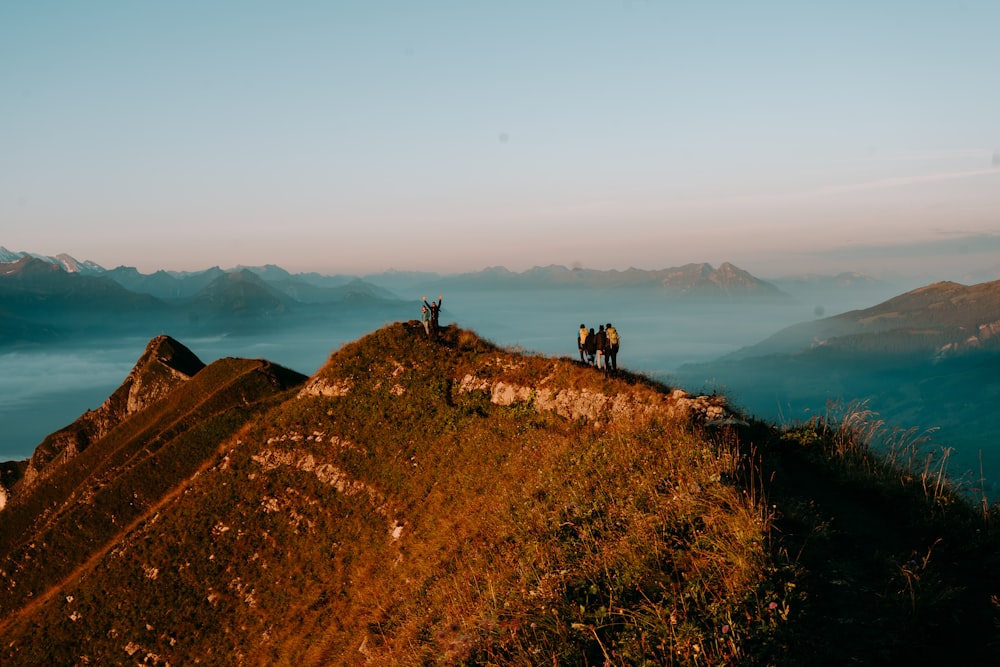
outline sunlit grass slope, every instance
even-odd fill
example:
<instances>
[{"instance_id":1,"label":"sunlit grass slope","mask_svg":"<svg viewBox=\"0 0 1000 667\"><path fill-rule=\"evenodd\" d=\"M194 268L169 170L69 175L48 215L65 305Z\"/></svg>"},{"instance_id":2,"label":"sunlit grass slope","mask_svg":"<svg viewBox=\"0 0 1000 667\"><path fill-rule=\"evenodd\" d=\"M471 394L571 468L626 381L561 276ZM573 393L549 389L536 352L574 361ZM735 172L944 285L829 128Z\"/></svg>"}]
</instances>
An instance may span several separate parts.
<instances>
[{"instance_id":1,"label":"sunlit grass slope","mask_svg":"<svg viewBox=\"0 0 1000 667\"><path fill-rule=\"evenodd\" d=\"M172 493L162 493L111 545L39 604L21 603L2 628L2 664L404 665L891 664L902 655L912 664L947 653L967 664L987 664L993 638L990 595L999 591L988 547L996 543L990 523L942 485L927 495L928 476L880 462L851 429L812 423L788 432L732 418L720 397L694 398L627 373L613 379L572 361L505 351L455 326L428 342L419 323L397 323L344 346L298 390L261 409L234 432L206 430L197 442L217 453Z\"/></svg>"},{"instance_id":2,"label":"sunlit grass slope","mask_svg":"<svg viewBox=\"0 0 1000 667\"><path fill-rule=\"evenodd\" d=\"M443 341L429 342L410 325L396 324L340 349L298 397L273 408L229 440L219 461L122 539L106 556L10 634L6 660L72 662L84 656L97 664L151 655L170 664L210 663L281 664L416 664L467 661L601 663L606 653L624 659L732 653L752 626L771 622L758 616L756 595L766 568L765 517L733 479L739 465L731 443L709 439L690 421L692 412L653 388L612 380L570 362L505 353L467 332L450 330ZM586 412L574 419L533 407L535 388L565 397L563 409ZM494 384L503 382L527 394L505 406L492 402ZM29 625L47 626L44 641ZM604 405L596 396L621 397Z\"/></svg>"}]
</instances>

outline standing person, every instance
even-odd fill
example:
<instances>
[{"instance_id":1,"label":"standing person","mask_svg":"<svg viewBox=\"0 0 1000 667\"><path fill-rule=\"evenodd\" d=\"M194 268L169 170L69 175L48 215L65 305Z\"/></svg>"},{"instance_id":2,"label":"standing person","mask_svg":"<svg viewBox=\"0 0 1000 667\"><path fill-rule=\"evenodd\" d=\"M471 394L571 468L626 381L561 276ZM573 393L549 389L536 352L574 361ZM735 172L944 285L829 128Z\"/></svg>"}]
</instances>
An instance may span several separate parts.
<instances>
[{"instance_id":1,"label":"standing person","mask_svg":"<svg viewBox=\"0 0 1000 667\"><path fill-rule=\"evenodd\" d=\"M585 347L588 331L584 324L581 324L577 336L578 347L581 363L585 362Z\"/></svg>"},{"instance_id":2,"label":"standing person","mask_svg":"<svg viewBox=\"0 0 1000 667\"><path fill-rule=\"evenodd\" d=\"M439 294L439 298L437 302L433 302L428 303L425 296L422 298L424 306L430 310L430 328L432 338L436 338L439 327L439 316L441 305L443 301L443 295Z\"/></svg>"},{"instance_id":3,"label":"standing person","mask_svg":"<svg viewBox=\"0 0 1000 667\"><path fill-rule=\"evenodd\" d=\"M608 344L604 326L603 324L599 326L599 330L595 336L596 358L597 362L595 366L599 369L603 369L607 373L607 368L605 356Z\"/></svg>"},{"instance_id":4,"label":"standing person","mask_svg":"<svg viewBox=\"0 0 1000 667\"><path fill-rule=\"evenodd\" d=\"M617 372L617 355L620 348L620 337L615 327L609 322L606 327L606 332L609 345L609 357L610 367L613 372Z\"/></svg>"},{"instance_id":5,"label":"standing person","mask_svg":"<svg viewBox=\"0 0 1000 667\"><path fill-rule=\"evenodd\" d=\"M430 311L427 305L422 305L421 309L422 311L422 323L425 330L426 335L430 338Z\"/></svg>"},{"instance_id":6,"label":"standing person","mask_svg":"<svg viewBox=\"0 0 1000 667\"><path fill-rule=\"evenodd\" d=\"M589 364L593 365L595 360L596 348L597 350L595 333L593 328L590 328L586 338L584 346L587 354Z\"/></svg>"}]
</instances>

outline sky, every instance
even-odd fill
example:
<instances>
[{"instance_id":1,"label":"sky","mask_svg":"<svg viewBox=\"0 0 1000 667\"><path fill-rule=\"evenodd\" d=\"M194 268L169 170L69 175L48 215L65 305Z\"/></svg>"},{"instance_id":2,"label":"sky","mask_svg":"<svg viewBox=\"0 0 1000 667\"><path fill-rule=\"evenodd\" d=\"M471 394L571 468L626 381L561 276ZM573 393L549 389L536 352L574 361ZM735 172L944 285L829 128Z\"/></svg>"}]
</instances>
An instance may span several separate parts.
<instances>
[{"instance_id":1,"label":"sky","mask_svg":"<svg viewBox=\"0 0 1000 667\"><path fill-rule=\"evenodd\" d=\"M808 271L995 271L1000 278L1000 6L996 0L786 2L613 0L399 1L64 1L0 2L0 245L14 251L69 255L108 267L133 266L144 272L274 264L290 270L364 274L392 269L453 273L500 265L516 271L550 263L601 269L664 268L692 262L730 262L764 277Z\"/></svg>"}]
</instances>

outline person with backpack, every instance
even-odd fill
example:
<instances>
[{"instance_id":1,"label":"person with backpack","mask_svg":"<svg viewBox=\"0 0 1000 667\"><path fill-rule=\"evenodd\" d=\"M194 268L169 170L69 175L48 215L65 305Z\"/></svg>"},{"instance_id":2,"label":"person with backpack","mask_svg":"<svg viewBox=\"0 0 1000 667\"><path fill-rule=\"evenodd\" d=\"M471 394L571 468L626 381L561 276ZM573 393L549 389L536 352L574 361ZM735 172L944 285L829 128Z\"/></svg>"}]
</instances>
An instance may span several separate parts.
<instances>
[{"instance_id":1,"label":"person with backpack","mask_svg":"<svg viewBox=\"0 0 1000 667\"><path fill-rule=\"evenodd\" d=\"M590 328L586 337L584 346L588 359L588 363L592 366L594 365L596 352L597 349L595 332L593 328Z\"/></svg>"},{"instance_id":2,"label":"person with backpack","mask_svg":"<svg viewBox=\"0 0 1000 667\"><path fill-rule=\"evenodd\" d=\"M596 368L603 369L607 374L607 368L605 355L607 350L608 343L604 325L602 324L595 336L596 358Z\"/></svg>"},{"instance_id":3,"label":"person with backpack","mask_svg":"<svg viewBox=\"0 0 1000 667\"><path fill-rule=\"evenodd\" d=\"M581 323L577 336L578 347L581 363L585 362L586 341L588 333L586 326Z\"/></svg>"},{"instance_id":4,"label":"person with backpack","mask_svg":"<svg viewBox=\"0 0 1000 667\"><path fill-rule=\"evenodd\" d=\"M617 355L620 348L620 336L615 327L609 321L605 329L608 342L608 357L607 361L610 362L610 368L612 372L617 372Z\"/></svg>"}]
</instances>

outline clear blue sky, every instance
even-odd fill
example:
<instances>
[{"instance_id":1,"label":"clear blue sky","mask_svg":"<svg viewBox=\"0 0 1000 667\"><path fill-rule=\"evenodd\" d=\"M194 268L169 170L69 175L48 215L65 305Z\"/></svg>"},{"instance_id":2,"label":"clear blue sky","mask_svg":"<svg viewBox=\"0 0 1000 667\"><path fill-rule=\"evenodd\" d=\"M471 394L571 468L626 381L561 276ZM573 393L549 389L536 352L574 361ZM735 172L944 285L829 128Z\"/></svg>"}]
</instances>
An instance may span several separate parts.
<instances>
[{"instance_id":1,"label":"clear blue sky","mask_svg":"<svg viewBox=\"0 0 1000 667\"><path fill-rule=\"evenodd\" d=\"M455 272L502 264L515 271L551 263L599 268L661 268L695 261L730 261L763 277L804 270L864 270L911 261L1000 266L1000 1L878 2L436 1L287 2L39 1L0 3L0 246L45 254L66 253L110 267L126 264L147 272L275 263L291 270L362 273L394 268Z\"/></svg>"}]
</instances>

